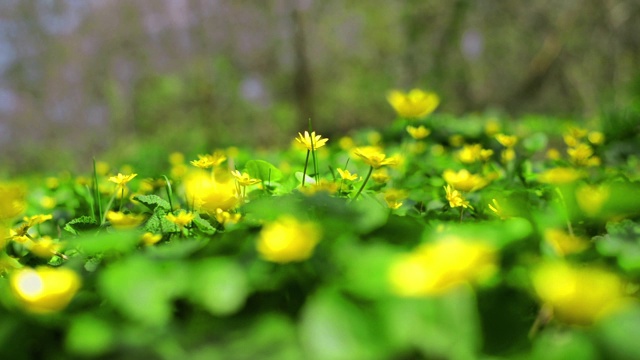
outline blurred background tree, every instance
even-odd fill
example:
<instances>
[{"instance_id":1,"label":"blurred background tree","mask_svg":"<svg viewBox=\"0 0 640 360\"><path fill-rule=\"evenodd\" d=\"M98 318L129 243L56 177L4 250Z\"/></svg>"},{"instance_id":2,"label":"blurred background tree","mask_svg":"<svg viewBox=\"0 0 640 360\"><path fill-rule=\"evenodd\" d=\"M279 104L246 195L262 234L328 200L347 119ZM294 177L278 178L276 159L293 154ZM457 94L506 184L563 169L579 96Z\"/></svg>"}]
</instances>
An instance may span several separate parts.
<instances>
[{"instance_id":1,"label":"blurred background tree","mask_svg":"<svg viewBox=\"0 0 640 360\"><path fill-rule=\"evenodd\" d=\"M388 89L420 87L438 92L444 98L440 110L454 114L493 111L510 118L532 112L557 116L589 118L601 116L606 109L640 109L640 2L633 0L534 0L524 3L501 1L372 0L360 2L332 0L136 0L3 0L0 4L0 150L3 154L0 172L59 169L63 166L88 168L92 156L116 155L121 158L165 158L169 151L182 151L193 154L231 145L267 146L287 144L311 117L317 129L331 138L356 127L385 125L395 117L384 98Z\"/></svg>"}]
</instances>

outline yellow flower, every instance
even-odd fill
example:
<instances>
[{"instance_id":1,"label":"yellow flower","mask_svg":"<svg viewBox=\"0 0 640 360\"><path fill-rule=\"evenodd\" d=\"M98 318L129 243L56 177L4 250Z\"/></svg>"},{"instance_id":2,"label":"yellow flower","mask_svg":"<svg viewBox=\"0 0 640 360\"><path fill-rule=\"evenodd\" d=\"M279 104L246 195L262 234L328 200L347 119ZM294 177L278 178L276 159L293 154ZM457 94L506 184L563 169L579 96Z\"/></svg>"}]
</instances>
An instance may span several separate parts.
<instances>
[{"instance_id":1,"label":"yellow flower","mask_svg":"<svg viewBox=\"0 0 640 360\"><path fill-rule=\"evenodd\" d=\"M605 138L603 133L598 131L592 131L588 133L588 141L595 145L600 145L604 143Z\"/></svg>"},{"instance_id":2,"label":"yellow flower","mask_svg":"<svg viewBox=\"0 0 640 360\"><path fill-rule=\"evenodd\" d=\"M510 148L514 147L516 144L518 140L518 138L514 135L497 134L495 137L498 142L505 147Z\"/></svg>"},{"instance_id":3,"label":"yellow flower","mask_svg":"<svg viewBox=\"0 0 640 360\"><path fill-rule=\"evenodd\" d=\"M394 157L387 158L385 154L377 151L371 148L359 148L354 150L354 154L362 158L364 162L376 169L386 165L394 165L398 164L398 159Z\"/></svg>"},{"instance_id":4,"label":"yellow flower","mask_svg":"<svg viewBox=\"0 0 640 360\"><path fill-rule=\"evenodd\" d=\"M188 173L189 169L187 165L183 164L176 164L178 165L173 165L171 169L171 178L174 179L180 179L184 177Z\"/></svg>"},{"instance_id":5,"label":"yellow flower","mask_svg":"<svg viewBox=\"0 0 640 360\"><path fill-rule=\"evenodd\" d=\"M179 152L174 152L170 154L168 158L170 164L176 166L174 165L179 165L184 163L185 157L183 153Z\"/></svg>"},{"instance_id":6,"label":"yellow flower","mask_svg":"<svg viewBox=\"0 0 640 360\"><path fill-rule=\"evenodd\" d=\"M489 149L482 149L480 152L479 156L480 160L484 161L488 161L494 153L493 150Z\"/></svg>"},{"instance_id":7,"label":"yellow flower","mask_svg":"<svg viewBox=\"0 0 640 360\"><path fill-rule=\"evenodd\" d=\"M44 236L38 240L34 242L28 247L30 252L34 254L39 257L47 259L51 258L53 255L57 254L62 245L48 236Z\"/></svg>"},{"instance_id":8,"label":"yellow flower","mask_svg":"<svg viewBox=\"0 0 640 360\"><path fill-rule=\"evenodd\" d=\"M599 186L583 185L576 189L576 200L579 207L587 216L596 216L601 210L604 204L610 198L610 190L608 186L604 185Z\"/></svg>"},{"instance_id":9,"label":"yellow flower","mask_svg":"<svg viewBox=\"0 0 640 360\"><path fill-rule=\"evenodd\" d=\"M572 168L561 167L557 167L548 170L538 175L538 182L544 183L558 185L571 183L577 180L583 176L582 173Z\"/></svg>"},{"instance_id":10,"label":"yellow flower","mask_svg":"<svg viewBox=\"0 0 640 360\"><path fill-rule=\"evenodd\" d=\"M374 146L377 146L382 140L382 136L378 131L372 130L368 132L367 133L366 137L368 143Z\"/></svg>"},{"instance_id":11,"label":"yellow flower","mask_svg":"<svg viewBox=\"0 0 640 360\"><path fill-rule=\"evenodd\" d=\"M397 209L401 207L403 203L402 201L407 198L408 195L406 191L397 189L387 189L384 193L384 199L390 209Z\"/></svg>"},{"instance_id":12,"label":"yellow flower","mask_svg":"<svg viewBox=\"0 0 640 360\"><path fill-rule=\"evenodd\" d=\"M0 183L0 222L7 220L11 220L22 213L26 206L26 191L24 187L18 184Z\"/></svg>"},{"instance_id":13,"label":"yellow flower","mask_svg":"<svg viewBox=\"0 0 640 360\"><path fill-rule=\"evenodd\" d=\"M387 100L399 116L407 118L422 118L433 112L439 104L440 100L436 94L431 92L426 92L419 89L414 89L407 93L396 90L390 91L387 96Z\"/></svg>"},{"instance_id":14,"label":"yellow flower","mask_svg":"<svg viewBox=\"0 0 640 360\"><path fill-rule=\"evenodd\" d=\"M249 174L247 173L241 173L237 170L233 170L231 174L241 186L248 186L256 184L261 182L261 180L251 178Z\"/></svg>"},{"instance_id":15,"label":"yellow flower","mask_svg":"<svg viewBox=\"0 0 640 360\"><path fill-rule=\"evenodd\" d=\"M198 160L193 160L190 162L192 165L202 169L206 169L210 168L214 166L214 162L210 155L198 155Z\"/></svg>"},{"instance_id":16,"label":"yellow flower","mask_svg":"<svg viewBox=\"0 0 640 360\"><path fill-rule=\"evenodd\" d=\"M462 169L457 172L453 170L449 169L443 173L443 178L447 183L451 185L456 189L467 192L471 192L482 188L488 185L489 181L485 178L477 174L471 174L467 169Z\"/></svg>"},{"instance_id":17,"label":"yellow flower","mask_svg":"<svg viewBox=\"0 0 640 360\"><path fill-rule=\"evenodd\" d=\"M187 201L197 210L201 210L215 217L216 209L228 210L234 207L238 204L238 198L236 195L236 186L232 178L228 172L223 172L217 173L214 181L210 175L201 172L189 175L185 181L185 188Z\"/></svg>"},{"instance_id":18,"label":"yellow flower","mask_svg":"<svg viewBox=\"0 0 640 360\"><path fill-rule=\"evenodd\" d=\"M406 127L406 131L408 132L411 137L417 140L423 139L429 136L431 132L430 130L421 125L421 126L417 127L409 126Z\"/></svg>"},{"instance_id":19,"label":"yellow flower","mask_svg":"<svg viewBox=\"0 0 640 360\"><path fill-rule=\"evenodd\" d=\"M501 128L501 126L498 120L494 118L488 120L485 124L484 130L486 135L488 136L492 136L500 132Z\"/></svg>"},{"instance_id":20,"label":"yellow flower","mask_svg":"<svg viewBox=\"0 0 640 360\"><path fill-rule=\"evenodd\" d=\"M389 181L390 177L386 169L382 168L378 170L373 172L371 177L376 183L381 184L385 183Z\"/></svg>"},{"instance_id":21,"label":"yellow flower","mask_svg":"<svg viewBox=\"0 0 640 360\"><path fill-rule=\"evenodd\" d=\"M597 268L587 267L579 267L562 262L544 263L532 273L532 281L534 289L541 301L553 308L554 314L559 320L572 324L583 325L588 325L618 309L623 302L623 283L615 274Z\"/></svg>"},{"instance_id":22,"label":"yellow flower","mask_svg":"<svg viewBox=\"0 0 640 360\"><path fill-rule=\"evenodd\" d=\"M574 147L578 145L580 143L578 139L571 135L565 134L563 137L565 144L570 147Z\"/></svg>"},{"instance_id":23,"label":"yellow flower","mask_svg":"<svg viewBox=\"0 0 640 360\"><path fill-rule=\"evenodd\" d=\"M52 219L52 215L37 215L29 217L24 217L22 222L19 226L15 228L10 230L9 237L14 241L20 243L27 243L30 239L28 233L29 229L34 226L42 223L48 220Z\"/></svg>"},{"instance_id":24,"label":"yellow flower","mask_svg":"<svg viewBox=\"0 0 640 360\"><path fill-rule=\"evenodd\" d=\"M198 155L198 160L191 160L191 164L195 166L203 169L207 169L219 165L227 159L221 152L214 152L214 155Z\"/></svg>"},{"instance_id":25,"label":"yellow flower","mask_svg":"<svg viewBox=\"0 0 640 360\"><path fill-rule=\"evenodd\" d=\"M467 200L465 200L461 193L453 188L450 184L449 184L444 187L446 192L446 199L448 200L449 204L452 208L459 207L468 208L472 208L472 207Z\"/></svg>"},{"instance_id":26,"label":"yellow flower","mask_svg":"<svg viewBox=\"0 0 640 360\"><path fill-rule=\"evenodd\" d=\"M41 214L37 215L36 215L29 217L24 217L23 220L27 225L28 227L32 227L39 224L43 223L48 220L52 219L52 215L48 214L47 215Z\"/></svg>"},{"instance_id":27,"label":"yellow flower","mask_svg":"<svg viewBox=\"0 0 640 360\"><path fill-rule=\"evenodd\" d=\"M435 144L431 146L431 154L435 156L442 156L444 153L445 155L445 149L443 145L439 144Z\"/></svg>"},{"instance_id":28,"label":"yellow flower","mask_svg":"<svg viewBox=\"0 0 640 360\"><path fill-rule=\"evenodd\" d=\"M397 295L407 297L421 297L441 294L463 283L479 283L484 281L497 271L497 252L493 247L478 241L465 241L456 237L447 237L435 242L423 245L412 252L398 258L391 266L388 273L388 278L392 291Z\"/></svg>"},{"instance_id":29,"label":"yellow flower","mask_svg":"<svg viewBox=\"0 0 640 360\"><path fill-rule=\"evenodd\" d=\"M455 135L451 135L448 140L450 145L454 147L458 147L463 145L465 140L463 136L459 134L453 134Z\"/></svg>"},{"instance_id":30,"label":"yellow flower","mask_svg":"<svg viewBox=\"0 0 640 360\"><path fill-rule=\"evenodd\" d=\"M483 149L480 144L474 144L470 145L464 145L462 149L458 151L457 156L460 161L464 163L473 163L480 160L485 161L489 159L493 154L493 150L489 149Z\"/></svg>"},{"instance_id":31,"label":"yellow flower","mask_svg":"<svg viewBox=\"0 0 640 360\"><path fill-rule=\"evenodd\" d=\"M588 165L590 159L593 155L593 150L588 144L580 143L573 147L566 150L572 162L576 165Z\"/></svg>"},{"instance_id":32,"label":"yellow flower","mask_svg":"<svg viewBox=\"0 0 640 360\"><path fill-rule=\"evenodd\" d=\"M349 181L354 181L358 179L358 178L357 174L352 174L347 170L343 170L339 168L337 168L337 170L341 178L341 179Z\"/></svg>"},{"instance_id":33,"label":"yellow flower","mask_svg":"<svg viewBox=\"0 0 640 360\"><path fill-rule=\"evenodd\" d=\"M515 158L516 154L514 149L512 148L507 148L503 150L501 154L501 159L503 163L507 163L511 161Z\"/></svg>"},{"instance_id":34,"label":"yellow flower","mask_svg":"<svg viewBox=\"0 0 640 360\"><path fill-rule=\"evenodd\" d=\"M101 161L97 161L95 165L96 169L96 173L101 176L105 176L109 171L111 167L107 162Z\"/></svg>"},{"instance_id":35,"label":"yellow flower","mask_svg":"<svg viewBox=\"0 0 640 360\"><path fill-rule=\"evenodd\" d=\"M599 157L595 156L593 156L587 160L586 165L586 166L593 167L599 166L601 165L601 161Z\"/></svg>"},{"instance_id":36,"label":"yellow flower","mask_svg":"<svg viewBox=\"0 0 640 360\"><path fill-rule=\"evenodd\" d=\"M28 311L35 313L45 314L59 311L66 307L72 299L81 285L81 280L78 274L72 270L65 268L37 267L39 268L23 268L15 271L11 274L10 281L11 290L15 296Z\"/></svg>"},{"instance_id":37,"label":"yellow flower","mask_svg":"<svg viewBox=\"0 0 640 360\"><path fill-rule=\"evenodd\" d=\"M142 235L141 239L142 243L147 246L150 246L158 242L162 239L162 234L154 234L150 232L146 232Z\"/></svg>"},{"instance_id":38,"label":"yellow flower","mask_svg":"<svg viewBox=\"0 0 640 360\"><path fill-rule=\"evenodd\" d=\"M265 225L259 235L257 246L257 250L263 258L269 261L281 263L286 263L299 261L303 261L311 257L314 249L321 238L321 230L314 222L302 222L291 216L282 216L274 222Z\"/></svg>"},{"instance_id":39,"label":"yellow flower","mask_svg":"<svg viewBox=\"0 0 640 360\"><path fill-rule=\"evenodd\" d=\"M587 135L588 131L588 130L581 128L572 126L567 129L567 134L577 139L581 139L585 137Z\"/></svg>"},{"instance_id":40,"label":"yellow flower","mask_svg":"<svg viewBox=\"0 0 640 360\"><path fill-rule=\"evenodd\" d=\"M474 144L470 145L468 144L463 146L463 148L457 153L457 157L461 162L466 163L472 163L476 162L479 158L482 147L480 144Z\"/></svg>"},{"instance_id":41,"label":"yellow flower","mask_svg":"<svg viewBox=\"0 0 640 360\"><path fill-rule=\"evenodd\" d=\"M336 182L325 180L327 179L320 179L319 183L312 183L307 186L303 187L299 187L299 190L304 194L309 196L314 194L318 192L325 192L329 194L334 194L338 192L339 186Z\"/></svg>"},{"instance_id":42,"label":"yellow flower","mask_svg":"<svg viewBox=\"0 0 640 360\"><path fill-rule=\"evenodd\" d=\"M181 211L177 216L173 214L169 214L165 217L170 221L178 226L181 231L183 228L191 223L195 217L194 213L189 212L185 212Z\"/></svg>"},{"instance_id":43,"label":"yellow flower","mask_svg":"<svg viewBox=\"0 0 640 360\"><path fill-rule=\"evenodd\" d=\"M116 183L118 188L123 187L134 178L138 175L137 174L123 175L123 174L119 172L117 176L113 176L108 179L111 183L112 182Z\"/></svg>"},{"instance_id":44,"label":"yellow flower","mask_svg":"<svg viewBox=\"0 0 640 360\"><path fill-rule=\"evenodd\" d=\"M308 131L304 131L304 135L298 132L299 136L295 140L299 143L303 145L310 151L317 149L325 145L328 140L327 138L322 138L321 135L316 135L314 130L310 135Z\"/></svg>"},{"instance_id":45,"label":"yellow flower","mask_svg":"<svg viewBox=\"0 0 640 360\"><path fill-rule=\"evenodd\" d=\"M418 141L407 144L407 151L412 154L420 154L424 153L427 149L427 144L423 141Z\"/></svg>"},{"instance_id":46,"label":"yellow flower","mask_svg":"<svg viewBox=\"0 0 640 360\"><path fill-rule=\"evenodd\" d=\"M108 211L106 218L111 224L114 228L119 229L127 229L134 228L138 226L145 220L145 216L141 214L125 214L121 212Z\"/></svg>"},{"instance_id":47,"label":"yellow flower","mask_svg":"<svg viewBox=\"0 0 640 360\"><path fill-rule=\"evenodd\" d=\"M58 178L54 177L48 177L46 178L45 179L45 185L48 189L53 190L57 189L58 188L60 184L60 180Z\"/></svg>"},{"instance_id":48,"label":"yellow flower","mask_svg":"<svg viewBox=\"0 0 640 360\"><path fill-rule=\"evenodd\" d=\"M344 136L339 139L338 144L341 149L347 151L351 149L355 146L355 142L354 141L351 137L347 136Z\"/></svg>"},{"instance_id":49,"label":"yellow flower","mask_svg":"<svg viewBox=\"0 0 640 360\"><path fill-rule=\"evenodd\" d=\"M224 211L221 209L217 209L215 215L216 220L223 226L228 223L234 224L238 223L242 215L238 213L232 214L230 212Z\"/></svg>"},{"instance_id":50,"label":"yellow flower","mask_svg":"<svg viewBox=\"0 0 640 360\"><path fill-rule=\"evenodd\" d=\"M88 186L91 184L91 180L88 178L84 176L78 176L75 178L75 182L76 184L84 187L84 186Z\"/></svg>"},{"instance_id":51,"label":"yellow flower","mask_svg":"<svg viewBox=\"0 0 640 360\"><path fill-rule=\"evenodd\" d=\"M56 199L52 197L48 196L44 196L40 199L39 203L40 205L41 206L46 209L53 209L57 204Z\"/></svg>"},{"instance_id":52,"label":"yellow flower","mask_svg":"<svg viewBox=\"0 0 640 360\"><path fill-rule=\"evenodd\" d=\"M546 157L551 160L557 160L561 158L561 154L560 153L557 149L553 148L549 148L546 153Z\"/></svg>"},{"instance_id":53,"label":"yellow flower","mask_svg":"<svg viewBox=\"0 0 640 360\"><path fill-rule=\"evenodd\" d=\"M558 255L563 256L570 254L577 253L582 251L589 247L589 243L586 239L573 235L571 235L562 230L550 228L544 231L544 239L554 250Z\"/></svg>"}]
</instances>

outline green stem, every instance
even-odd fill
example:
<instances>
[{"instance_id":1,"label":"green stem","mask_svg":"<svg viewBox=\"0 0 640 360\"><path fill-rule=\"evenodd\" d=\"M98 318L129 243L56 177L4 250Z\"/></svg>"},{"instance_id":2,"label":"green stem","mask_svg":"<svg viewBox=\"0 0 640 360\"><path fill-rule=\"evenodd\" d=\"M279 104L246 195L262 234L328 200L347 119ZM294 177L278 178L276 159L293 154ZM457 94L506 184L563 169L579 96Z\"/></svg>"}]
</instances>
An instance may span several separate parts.
<instances>
[{"instance_id":1,"label":"green stem","mask_svg":"<svg viewBox=\"0 0 640 360\"><path fill-rule=\"evenodd\" d=\"M305 161L305 164L303 172L302 183L302 187L304 187L305 183L307 169L309 157L310 152L308 149Z\"/></svg>"},{"instance_id":2,"label":"green stem","mask_svg":"<svg viewBox=\"0 0 640 360\"><path fill-rule=\"evenodd\" d=\"M316 150L314 146L314 139L312 139L311 143L312 151L311 149L314 167L314 177L316 181L316 184L319 183L318 166L316 158Z\"/></svg>"},{"instance_id":3,"label":"green stem","mask_svg":"<svg viewBox=\"0 0 640 360\"><path fill-rule=\"evenodd\" d=\"M122 190L119 204L119 209L117 210L122 211L123 201L124 196L125 192L125 188L126 187L122 186Z\"/></svg>"},{"instance_id":4,"label":"green stem","mask_svg":"<svg viewBox=\"0 0 640 360\"><path fill-rule=\"evenodd\" d=\"M87 201L88 199L91 211L91 214L94 220L95 221L96 221L95 204L95 200L93 192L89 187L89 185L85 185L86 188L89 196L88 195Z\"/></svg>"},{"instance_id":5,"label":"green stem","mask_svg":"<svg viewBox=\"0 0 640 360\"><path fill-rule=\"evenodd\" d=\"M98 184L97 172L96 165L96 161L94 157L93 159L93 183L94 187L93 191L94 199L94 203L96 203L98 208L98 219L103 219L103 212L101 204L99 191ZM94 217L95 220L95 213L91 213Z\"/></svg>"},{"instance_id":6,"label":"green stem","mask_svg":"<svg viewBox=\"0 0 640 360\"><path fill-rule=\"evenodd\" d=\"M569 212L563 195L561 191L558 187L555 187L555 191L556 191L558 195L564 211L567 225L568 231L571 236L574 236L574 233L570 219Z\"/></svg>"},{"instance_id":7,"label":"green stem","mask_svg":"<svg viewBox=\"0 0 640 360\"><path fill-rule=\"evenodd\" d=\"M165 180L165 184L166 184L165 188L170 206L170 212L174 211L173 210L172 197L172 188L169 180L167 176L165 175L163 175L163 176Z\"/></svg>"},{"instance_id":8,"label":"green stem","mask_svg":"<svg viewBox=\"0 0 640 360\"><path fill-rule=\"evenodd\" d=\"M363 190L369 179L373 171L373 166L370 166L370 168L366 177L362 185L352 200L356 200L360 194Z\"/></svg>"},{"instance_id":9,"label":"green stem","mask_svg":"<svg viewBox=\"0 0 640 360\"><path fill-rule=\"evenodd\" d=\"M117 194L117 190L115 190L108 203L106 209L105 207L104 213L101 219L100 225L104 224L104 223L106 220L106 215L111 207L114 201Z\"/></svg>"}]
</instances>

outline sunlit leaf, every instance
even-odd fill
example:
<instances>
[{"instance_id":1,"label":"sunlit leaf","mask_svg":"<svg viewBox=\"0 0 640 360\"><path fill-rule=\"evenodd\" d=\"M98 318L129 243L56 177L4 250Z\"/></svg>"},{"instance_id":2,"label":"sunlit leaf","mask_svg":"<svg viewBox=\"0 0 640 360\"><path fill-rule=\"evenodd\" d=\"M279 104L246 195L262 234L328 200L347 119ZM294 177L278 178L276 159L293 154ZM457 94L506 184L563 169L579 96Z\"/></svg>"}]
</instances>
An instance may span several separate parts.
<instances>
[{"instance_id":1,"label":"sunlit leaf","mask_svg":"<svg viewBox=\"0 0 640 360\"><path fill-rule=\"evenodd\" d=\"M217 315L229 315L239 310L243 305L249 292L246 274L242 268L233 261L225 258L210 258L194 264L190 272L189 289L189 296L191 300L201 305L212 314Z\"/></svg>"}]
</instances>

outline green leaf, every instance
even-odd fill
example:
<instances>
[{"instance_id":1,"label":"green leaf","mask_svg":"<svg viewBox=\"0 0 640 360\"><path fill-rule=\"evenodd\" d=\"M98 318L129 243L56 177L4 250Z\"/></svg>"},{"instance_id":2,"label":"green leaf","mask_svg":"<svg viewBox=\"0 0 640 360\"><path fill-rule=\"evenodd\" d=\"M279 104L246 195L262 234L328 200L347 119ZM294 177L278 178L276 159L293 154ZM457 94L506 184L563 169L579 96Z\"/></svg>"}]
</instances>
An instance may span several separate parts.
<instances>
[{"instance_id":1,"label":"green leaf","mask_svg":"<svg viewBox=\"0 0 640 360\"><path fill-rule=\"evenodd\" d=\"M249 160L245 166L248 174L253 178L259 179L263 181L263 183L278 181L282 178L282 172L277 168L271 164L265 161L261 160Z\"/></svg>"},{"instance_id":2,"label":"green leaf","mask_svg":"<svg viewBox=\"0 0 640 360\"><path fill-rule=\"evenodd\" d=\"M535 133L523 139L523 146L528 152L533 153L545 149L547 144L548 140L547 136L543 133Z\"/></svg>"},{"instance_id":3,"label":"green leaf","mask_svg":"<svg viewBox=\"0 0 640 360\"><path fill-rule=\"evenodd\" d=\"M598 341L603 347L602 359L637 359L638 354L640 354L640 343L637 336L640 332L640 306L634 305L616 313L600 321L595 329L598 336Z\"/></svg>"},{"instance_id":4,"label":"green leaf","mask_svg":"<svg viewBox=\"0 0 640 360\"><path fill-rule=\"evenodd\" d=\"M81 231L87 230L95 228L99 225L94 218L89 216L82 216L77 218L73 219L66 224L63 229L73 234L78 235L80 230Z\"/></svg>"},{"instance_id":5,"label":"green leaf","mask_svg":"<svg viewBox=\"0 0 640 360\"><path fill-rule=\"evenodd\" d=\"M113 343L115 336L114 331L108 323L101 319L89 314L84 314L73 319L66 336L65 343L66 347L70 352L81 356L85 356L89 357L102 355L109 350Z\"/></svg>"},{"instance_id":6,"label":"green leaf","mask_svg":"<svg viewBox=\"0 0 640 360\"><path fill-rule=\"evenodd\" d=\"M188 278L186 268L181 264L154 261L141 256L132 256L120 262L111 265L102 272L98 280L98 288L100 292L109 303L123 314L132 320L151 326L165 326L171 318L173 309L172 299L183 293Z\"/></svg>"},{"instance_id":7,"label":"green leaf","mask_svg":"<svg viewBox=\"0 0 640 360\"><path fill-rule=\"evenodd\" d=\"M631 272L640 272L640 225L630 220L626 219L620 222L608 222L606 228L608 233L603 236L599 236L595 237L597 250L603 255L617 257L618 263L625 270Z\"/></svg>"},{"instance_id":8,"label":"green leaf","mask_svg":"<svg viewBox=\"0 0 640 360\"><path fill-rule=\"evenodd\" d=\"M178 241L170 241L161 245L148 247L146 251L151 256L156 259L183 259L203 248L209 242L201 239L187 238L189 239L181 239Z\"/></svg>"},{"instance_id":9,"label":"green leaf","mask_svg":"<svg viewBox=\"0 0 640 360\"><path fill-rule=\"evenodd\" d=\"M126 253L132 251L140 241L140 232L133 230L131 231L115 231L111 233L103 233L98 235L84 236L79 237L68 240L67 248L75 248L86 255L91 256L109 252L122 253Z\"/></svg>"},{"instance_id":10,"label":"green leaf","mask_svg":"<svg viewBox=\"0 0 640 360\"><path fill-rule=\"evenodd\" d=\"M166 216L167 214L163 208L158 207L154 210L154 214L145 222L144 231L153 233L157 234L172 233L176 233L180 231L176 224L167 219Z\"/></svg>"},{"instance_id":11,"label":"green leaf","mask_svg":"<svg viewBox=\"0 0 640 360\"><path fill-rule=\"evenodd\" d=\"M371 359L388 358L383 352L386 348L383 341L376 337L383 332L375 327L368 314L334 290L324 289L309 298L302 311L301 322L299 327L301 343L308 357L316 359Z\"/></svg>"},{"instance_id":12,"label":"green leaf","mask_svg":"<svg viewBox=\"0 0 640 360\"><path fill-rule=\"evenodd\" d=\"M195 216L192 222L196 226L198 230L205 234L209 235L213 235L217 230L206 220L201 217L199 213L194 213Z\"/></svg>"},{"instance_id":13,"label":"green leaf","mask_svg":"<svg viewBox=\"0 0 640 360\"><path fill-rule=\"evenodd\" d=\"M343 246L336 255L345 268L344 279L342 283L343 287L348 291L354 294L365 298L372 299L380 298L389 295L388 270L391 264L399 250L388 245L384 244L362 245L354 244L351 246ZM356 257L359 261L353 261Z\"/></svg>"},{"instance_id":14,"label":"green leaf","mask_svg":"<svg viewBox=\"0 0 640 360\"><path fill-rule=\"evenodd\" d=\"M434 232L430 235L436 237L441 237L448 234L468 239L475 239L489 242L498 248L501 248L513 242L524 239L531 234L533 228L530 222L523 218L518 218L514 217L506 220L500 220L477 223L450 224L445 232Z\"/></svg>"},{"instance_id":15,"label":"green leaf","mask_svg":"<svg viewBox=\"0 0 640 360\"><path fill-rule=\"evenodd\" d=\"M210 258L193 265L190 273L191 277L189 281L189 296L192 301L201 305L213 315L229 315L234 313L240 309L244 304L249 292L247 277L243 269L236 263L230 259L222 258Z\"/></svg>"},{"instance_id":16,"label":"green leaf","mask_svg":"<svg viewBox=\"0 0 640 360\"><path fill-rule=\"evenodd\" d=\"M136 201L140 202L152 211L156 211L156 208L162 208L165 212L169 212L171 209L169 202L156 195L137 195L132 198Z\"/></svg>"},{"instance_id":17,"label":"green leaf","mask_svg":"<svg viewBox=\"0 0 640 360\"><path fill-rule=\"evenodd\" d=\"M360 233L367 233L382 226L386 223L390 213L390 211L387 206L381 203L372 196L363 193L358 200L354 201L352 204L358 213L358 215L352 223L353 227Z\"/></svg>"},{"instance_id":18,"label":"green leaf","mask_svg":"<svg viewBox=\"0 0 640 360\"><path fill-rule=\"evenodd\" d=\"M600 359L592 340L583 334L577 331L565 330L561 331L552 329L542 332L536 340L533 346L531 360L554 360L577 359L592 360Z\"/></svg>"},{"instance_id":19,"label":"green leaf","mask_svg":"<svg viewBox=\"0 0 640 360\"><path fill-rule=\"evenodd\" d=\"M392 298L379 304L383 320L378 324L388 332L393 347L403 351L419 350L425 358L460 359L477 359L481 341L481 334L475 298L472 290L464 285L439 296L431 298Z\"/></svg>"}]
</instances>

